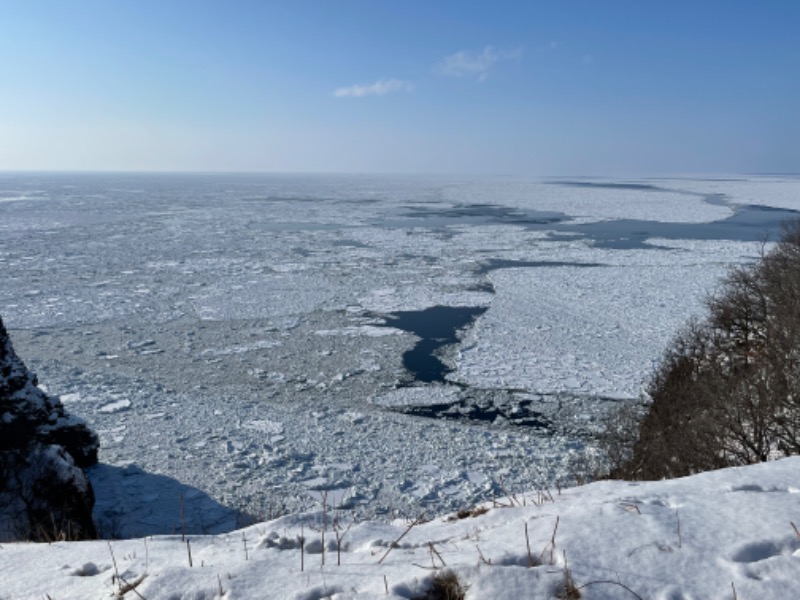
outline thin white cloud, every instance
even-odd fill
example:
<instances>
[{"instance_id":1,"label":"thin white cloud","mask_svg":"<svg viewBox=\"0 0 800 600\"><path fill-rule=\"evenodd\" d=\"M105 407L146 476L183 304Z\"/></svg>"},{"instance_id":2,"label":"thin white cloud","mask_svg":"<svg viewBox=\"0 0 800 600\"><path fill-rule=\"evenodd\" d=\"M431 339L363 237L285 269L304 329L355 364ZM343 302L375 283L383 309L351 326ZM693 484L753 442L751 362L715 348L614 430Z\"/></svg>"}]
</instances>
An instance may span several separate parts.
<instances>
[{"instance_id":1,"label":"thin white cloud","mask_svg":"<svg viewBox=\"0 0 800 600\"><path fill-rule=\"evenodd\" d=\"M504 60L518 59L521 55L521 50L505 51L499 51L491 46L486 46L481 53L473 53L466 51L460 51L446 57L437 65L437 71L441 74L453 77L474 77L481 82L486 79L491 68L497 63Z\"/></svg>"},{"instance_id":2,"label":"thin white cloud","mask_svg":"<svg viewBox=\"0 0 800 600\"><path fill-rule=\"evenodd\" d=\"M370 84L357 84L347 87L342 87L337 89L332 93L336 97L345 97L356 98L375 95L378 96L396 92L409 92L413 91L413 85L411 82L394 79L382 79Z\"/></svg>"}]
</instances>

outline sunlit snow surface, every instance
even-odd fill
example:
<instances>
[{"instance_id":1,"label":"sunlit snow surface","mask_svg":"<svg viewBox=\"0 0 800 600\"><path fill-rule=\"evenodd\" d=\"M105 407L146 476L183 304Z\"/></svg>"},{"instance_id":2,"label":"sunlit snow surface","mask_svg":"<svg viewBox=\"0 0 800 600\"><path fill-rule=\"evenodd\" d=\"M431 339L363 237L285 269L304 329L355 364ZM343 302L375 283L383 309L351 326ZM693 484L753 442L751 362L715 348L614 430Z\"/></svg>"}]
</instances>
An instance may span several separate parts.
<instances>
[{"instance_id":1,"label":"sunlit snow surface","mask_svg":"<svg viewBox=\"0 0 800 600\"><path fill-rule=\"evenodd\" d=\"M101 433L101 462L120 467L133 463L142 468L96 473L100 486L116 486L117 503L128 486L141 523L119 523L106 503L97 517L121 534L151 533L168 525L147 514L148 506L179 505L178 497L141 502L139 477L150 472L190 486L216 502L260 516L313 505L323 489L339 497L344 508L360 515L390 515L459 508L516 489L566 478L571 455L581 453L598 417L613 403L638 396L652 366L671 337L690 316L702 314L704 300L730 266L756 258L765 232L776 238L778 222L800 208L800 181L792 178L619 180L558 179L537 181L347 176L57 175L0 175L0 310L16 348L45 385ZM404 366L403 357L420 339L391 325L393 314L439 307L486 309L460 333L461 342L435 351L448 370L443 380L420 385ZM191 526L213 530L229 520L218 510L199 510ZM178 484L153 494L184 494ZM443 418L420 416L437 410Z\"/></svg>"},{"instance_id":2,"label":"sunlit snow surface","mask_svg":"<svg viewBox=\"0 0 800 600\"><path fill-rule=\"evenodd\" d=\"M793 528L800 498L797 477L800 458L794 457L772 462L705 473L682 479L639 483L604 481L570 489L528 490L485 504L483 514L432 515L413 526L414 520L355 520L318 506L311 512L290 515L219 535L165 535L130 540L5 544L0 549L0 594L1 598L80 600L117 597L157 600L227 598L246 600L400 600L454 597L428 594L435 572L451 568L467 591L467 600L553 599L571 597L564 594L566 569L584 600L728 600L732 599L785 600L800 598L800 539Z\"/></svg>"}]
</instances>

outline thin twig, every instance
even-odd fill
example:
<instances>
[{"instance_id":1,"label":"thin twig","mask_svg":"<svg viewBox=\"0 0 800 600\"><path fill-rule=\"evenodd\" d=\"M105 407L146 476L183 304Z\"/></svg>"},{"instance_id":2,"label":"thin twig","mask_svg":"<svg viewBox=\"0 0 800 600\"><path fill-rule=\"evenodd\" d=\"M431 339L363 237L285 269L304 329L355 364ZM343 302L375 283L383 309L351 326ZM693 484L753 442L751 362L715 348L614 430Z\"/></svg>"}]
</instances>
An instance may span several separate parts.
<instances>
[{"instance_id":1,"label":"thin twig","mask_svg":"<svg viewBox=\"0 0 800 600\"><path fill-rule=\"evenodd\" d=\"M107 542L112 559L113 567L114 565L115 577L117 581L118 583L120 579L117 563L110 543L111 542Z\"/></svg>"},{"instance_id":2,"label":"thin twig","mask_svg":"<svg viewBox=\"0 0 800 600\"><path fill-rule=\"evenodd\" d=\"M514 495L507 492L504 486L504 481L500 477L499 482L500 489L509 500L512 506L516 505L521 506L520 502Z\"/></svg>"},{"instance_id":3,"label":"thin twig","mask_svg":"<svg viewBox=\"0 0 800 600\"><path fill-rule=\"evenodd\" d=\"M125 579L120 576L119 580L126 585L120 587L119 591L117 595L121 597L130 591L137 595L141 600L147 600L135 589L143 582L147 575L141 575L131 582L126 581Z\"/></svg>"},{"instance_id":4,"label":"thin twig","mask_svg":"<svg viewBox=\"0 0 800 600\"><path fill-rule=\"evenodd\" d=\"M530 568L534 566L534 562L531 550L528 529L528 524L526 521L524 525L526 542L528 557L528 567Z\"/></svg>"},{"instance_id":5,"label":"thin twig","mask_svg":"<svg viewBox=\"0 0 800 600\"><path fill-rule=\"evenodd\" d=\"M551 539L548 545L545 547L540 556L540 560L544 560L544 555L549 546L550 549L550 555L549 564L553 564L554 562L555 543L557 531L559 524L560 520L560 516L557 516L556 521Z\"/></svg>"},{"instance_id":6,"label":"thin twig","mask_svg":"<svg viewBox=\"0 0 800 600\"><path fill-rule=\"evenodd\" d=\"M790 521L790 523L794 531L798 538L800 538L800 530L798 530L798 528L794 523Z\"/></svg>"},{"instance_id":7,"label":"thin twig","mask_svg":"<svg viewBox=\"0 0 800 600\"><path fill-rule=\"evenodd\" d=\"M478 545L476 543L476 547L478 551L481 562L482 562L490 566L492 566L491 560L487 560L482 553Z\"/></svg>"},{"instance_id":8,"label":"thin twig","mask_svg":"<svg viewBox=\"0 0 800 600\"><path fill-rule=\"evenodd\" d=\"M389 547L385 553L378 562L378 565L382 563L388 555L397 545L411 530L415 526L423 521L424 513L418 517L417 517L395 541L391 543Z\"/></svg>"},{"instance_id":9,"label":"thin twig","mask_svg":"<svg viewBox=\"0 0 800 600\"><path fill-rule=\"evenodd\" d=\"M304 547L305 543L304 530L303 526L301 524L301 535L299 539L300 543L301 555L301 572L305 571L304 570Z\"/></svg>"},{"instance_id":10,"label":"thin twig","mask_svg":"<svg viewBox=\"0 0 800 600\"><path fill-rule=\"evenodd\" d=\"M447 566L441 555L435 548L433 542L428 542L429 549L433 566L436 568L436 565L433 556L435 555L439 560L443 564L440 566L444 567Z\"/></svg>"},{"instance_id":11,"label":"thin twig","mask_svg":"<svg viewBox=\"0 0 800 600\"><path fill-rule=\"evenodd\" d=\"M343 532L340 525L339 526L338 518L334 519L333 527L336 539L337 549L337 566L341 566L341 555L342 541L352 526L352 522L349 523L346 529Z\"/></svg>"},{"instance_id":12,"label":"thin twig","mask_svg":"<svg viewBox=\"0 0 800 600\"><path fill-rule=\"evenodd\" d=\"M325 535L327 527L327 499L328 491L324 489L321 495L323 510L323 524L321 536L322 547L321 552L321 563L324 567L325 563Z\"/></svg>"},{"instance_id":13,"label":"thin twig","mask_svg":"<svg viewBox=\"0 0 800 600\"><path fill-rule=\"evenodd\" d=\"M571 598L580 597L580 593L575 583L570 570L569 570L566 553L566 549L562 551L564 564L563 568L565 589L565 598Z\"/></svg>"},{"instance_id":14,"label":"thin twig","mask_svg":"<svg viewBox=\"0 0 800 600\"><path fill-rule=\"evenodd\" d=\"M610 584L619 586L627 591L639 600L644 600L643 598L630 588L618 581L612 580L595 580L597 581L592 581L585 584L576 588L577 590L581 590L588 587L593 585L604 584Z\"/></svg>"},{"instance_id":15,"label":"thin twig","mask_svg":"<svg viewBox=\"0 0 800 600\"><path fill-rule=\"evenodd\" d=\"M185 506L184 495L182 492L180 495L180 512L182 528L182 541L186 541L186 525Z\"/></svg>"}]
</instances>

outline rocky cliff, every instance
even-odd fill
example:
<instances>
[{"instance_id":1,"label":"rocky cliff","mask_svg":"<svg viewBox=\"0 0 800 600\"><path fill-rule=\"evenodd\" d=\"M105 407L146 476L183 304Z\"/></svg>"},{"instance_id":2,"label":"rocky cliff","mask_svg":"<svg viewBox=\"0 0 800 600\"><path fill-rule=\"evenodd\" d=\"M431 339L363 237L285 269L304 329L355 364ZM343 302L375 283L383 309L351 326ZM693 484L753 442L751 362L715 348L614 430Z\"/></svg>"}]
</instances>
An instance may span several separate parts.
<instances>
[{"instance_id":1,"label":"rocky cliff","mask_svg":"<svg viewBox=\"0 0 800 600\"><path fill-rule=\"evenodd\" d=\"M82 539L95 537L96 533L92 519L94 499L91 485L81 468L97 463L98 438L81 419L68 414L57 397L50 397L37 387L37 380L14 351L7 332L0 317L0 541L24 539L41 541L59 539Z\"/></svg>"}]
</instances>

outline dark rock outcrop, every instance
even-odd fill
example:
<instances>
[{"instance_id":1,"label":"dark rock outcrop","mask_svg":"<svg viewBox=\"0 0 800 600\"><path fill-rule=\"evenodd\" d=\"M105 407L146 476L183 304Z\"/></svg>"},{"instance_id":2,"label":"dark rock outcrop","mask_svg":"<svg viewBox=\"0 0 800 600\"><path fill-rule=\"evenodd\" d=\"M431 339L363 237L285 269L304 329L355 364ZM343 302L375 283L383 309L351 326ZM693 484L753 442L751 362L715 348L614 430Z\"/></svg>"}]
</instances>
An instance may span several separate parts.
<instances>
[{"instance_id":1,"label":"dark rock outcrop","mask_svg":"<svg viewBox=\"0 0 800 600\"><path fill-rule=\"evenodd\" d=\"M81 468L96 464L99 444L96 434L90 430L84 421L67 413L58 397L50 397L37 387L36 378L15 353L6 330L0 317L0 540L25 539L40 541L58 539L83 539L97 537L92 518L94 499L91 485Z\"/></svg>"}]
</instances>

